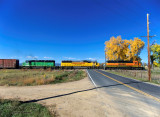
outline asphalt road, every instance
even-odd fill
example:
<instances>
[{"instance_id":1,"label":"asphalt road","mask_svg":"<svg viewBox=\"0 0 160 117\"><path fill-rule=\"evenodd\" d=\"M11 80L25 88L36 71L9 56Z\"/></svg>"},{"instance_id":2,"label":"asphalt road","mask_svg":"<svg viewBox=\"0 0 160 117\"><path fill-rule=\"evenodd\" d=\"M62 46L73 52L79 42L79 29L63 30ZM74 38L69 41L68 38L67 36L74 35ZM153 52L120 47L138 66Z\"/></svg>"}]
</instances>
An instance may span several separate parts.
<instances>
[{"instance_id":1,"label":"asphalt road","mask_svg":"<svg viewBox=\"0 0 160 117\"><path fill-rule=\"evenodd\" d=\"M133 79L127 78L110 73L100 70L87 70L90 78L92 82L98 90L104 91L107 94L112 97L112 100L116 105L121 112L125 113L126 117L130 116L133 117L160 117L160 86L158 86L139 81Z\"/></svg>"}]
</instances>

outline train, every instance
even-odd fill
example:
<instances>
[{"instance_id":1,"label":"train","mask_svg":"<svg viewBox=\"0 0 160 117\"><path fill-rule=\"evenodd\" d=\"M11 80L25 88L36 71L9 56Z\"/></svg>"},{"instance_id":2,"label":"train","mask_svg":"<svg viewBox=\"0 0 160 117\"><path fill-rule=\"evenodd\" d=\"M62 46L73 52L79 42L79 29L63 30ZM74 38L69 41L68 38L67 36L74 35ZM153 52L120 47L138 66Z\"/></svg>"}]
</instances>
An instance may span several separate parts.
<instances>
[{"instance_id":1,"label":"train","mask_svg":"<svg viewBox=\"0 0 160 117\"><path fill-rule=\"evenodd\" d=\"M15 59L0 59L0 68L3 69L7 69L11 68L13 69L26 68L30 69L39 68L49 68L58 69L79 68L96 69L102 68L109 69L135 69L139 70L144 69L141 64L140 62L136 61L106 61L106 63L102 66L96 61L87 60L77 61L66 60L62 60L60 66L58 66L55 64L55 60L27 60L20 65L19 60Z\"/></svg>"},{"instance_id":2,"label":"train","mask_svg":"<svg viewBox=\"0 0 160 117\"><path fill-rule=\"evenodd\" d=\"M105 69L129 69L142 70L145 68L141 66L143 65L138 61L115 61L109 60L111 61L107 61L105 67Z\"/></svg>"},{"instance_id":3,"label":"train","mask_svg":"<svg viewBox=\"0 0 160 117\"><path fill-rule=\"evenodd\" d=\"M100 64L96 61L82 60L84 61L71 61L65 60L61 62L61 67L64 68L76 68L80 67L81 69L81 67L88 68L99 68Z\"/></svg>"},{"instance_id":4,"label":"train","mask_svg":"<svg viewBox=\"0 0 160 117\"><path fill-rule=\"evenodd\" d=\"M9 69L10 68L14 68L18 69L19 67L19 60L15 59L0 59L0 66L1 70L3 68Z\"/></svg>"},{"instance_id":5,"label":"train","mask_svg":"<svg viewBox=\"0 0 160 117\"><path fill-rule=\"evenodd\" d=\"M55 60L27 60L23 63L22 64L22 68L46 68L50 67L51 68L55 67Z\"/></svg>"},{"instance_id":6,"label":"train","mask_svg":"<svg viewBox=\"0 0 160 117\"><path fill-rule=\"evenodd\" d=\"M60 66L56 66L55 64L55 60L28 60L24 62L21 67L24 68L63 68L61 69L70 68L97 68L99 67L99 63L96 61L82 60L84 61L73 61L65 60L61 61L61 65Z\"/></svg>"}]
</instances>

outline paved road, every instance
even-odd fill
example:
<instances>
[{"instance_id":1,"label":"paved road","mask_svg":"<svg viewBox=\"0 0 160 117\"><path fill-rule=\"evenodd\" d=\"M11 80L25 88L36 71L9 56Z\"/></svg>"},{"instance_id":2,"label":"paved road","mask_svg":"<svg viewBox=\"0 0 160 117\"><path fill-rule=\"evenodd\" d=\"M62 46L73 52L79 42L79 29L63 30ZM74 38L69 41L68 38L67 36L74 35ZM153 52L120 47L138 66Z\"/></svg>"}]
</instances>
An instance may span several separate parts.
<instances>
[{"instance_id":1,"label":"paved road","mask_svg":"<svg viewBox=\"0 0 160 117\"><path fill-rule=\"evenodd\" d=\"M101 90L105 92L110 96L112 97L112 101L117 105L118 109L124 113L126 113L126 116L137 117L160 117L160 86L153 85L149 84L143 82L120 76L100 70L87 70L91 80L98 90Z\"/></svg>"}]
</instances>

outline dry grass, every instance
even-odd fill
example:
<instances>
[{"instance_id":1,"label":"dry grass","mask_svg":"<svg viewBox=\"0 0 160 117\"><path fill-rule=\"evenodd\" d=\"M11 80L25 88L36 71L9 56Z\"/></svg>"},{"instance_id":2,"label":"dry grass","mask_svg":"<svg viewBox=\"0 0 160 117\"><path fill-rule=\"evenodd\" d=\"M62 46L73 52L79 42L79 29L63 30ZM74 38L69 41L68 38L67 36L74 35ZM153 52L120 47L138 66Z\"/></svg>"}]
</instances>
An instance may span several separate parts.
<instances>
[{"instance_id":1,"label":"dry grass","mask_svg":"<svg viewBox=\"0 0 160 117\"><path fill-rule=\"evenodd\" d=\"M33 83L35 80L34 78L27 78L29 79L24 79L23 83L25 84L23 85L28 85Z\"/></svg>"},{"instance_id":2,"label":"dry grass","mask_svg":"<svg viewBox=\"0 0 160 117\"><path fill-rule=\"evenodd\" d=\"M65 71L67 70L53 70L53 71L50 69L45 70L41 69L38 70L36 69L29 70L25 69L19 70L5 69L7 70L4 69L0 70L0 85L2 86L6 85L13 86L25 86L38 85L51 84L65 82L77 80L84 78L85 74L85 72L81 70L74 70L76 71L71 70Z\"/></svg>"},{"instance_id":3,"label":"dry grass","mask_svg":"<svg viewBox=\"0 0 160 117\"><path fill-rule=\"evenodd\" d=\"M143 81L148 81L148 72L145 70L107 70L105 71L109 72L119 75L126 77L137 79ZM160 72L157 70L158 71L152 70L151 77L152 81L151 82L153 83L160 84Z\"/></svg>"}]
</instances>

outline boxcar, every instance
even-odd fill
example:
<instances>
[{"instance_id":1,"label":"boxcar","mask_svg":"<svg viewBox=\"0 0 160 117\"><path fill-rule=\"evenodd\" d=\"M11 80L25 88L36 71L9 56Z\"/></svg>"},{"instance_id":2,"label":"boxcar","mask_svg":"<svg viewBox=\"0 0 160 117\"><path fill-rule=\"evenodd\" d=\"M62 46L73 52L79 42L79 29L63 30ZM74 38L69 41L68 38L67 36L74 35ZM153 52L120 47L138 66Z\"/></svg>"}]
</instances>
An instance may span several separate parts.
<instances>
[{"instance_id":1,"label":"boxcar","mask_svg":"<svg viewBox=\"0 0 160 117\"><path fill-rule=\"evenodd\" d=\"M55 67L55 60L29 60L25 61L23 64L22 62L22 67L25 68L50 68Z\"/></svg>"},{"instance_id":2,"label":"boxcar","mask_svg":"<svg viewBox=\"0 0 160 117\"><path fill-rule=\"evenodd\" d=\"M14 68L19 68L19 60L15 59L0 59L0 66L1 70L3 68L11 68L16 69Z\"/></svg>"}]
</instances>

